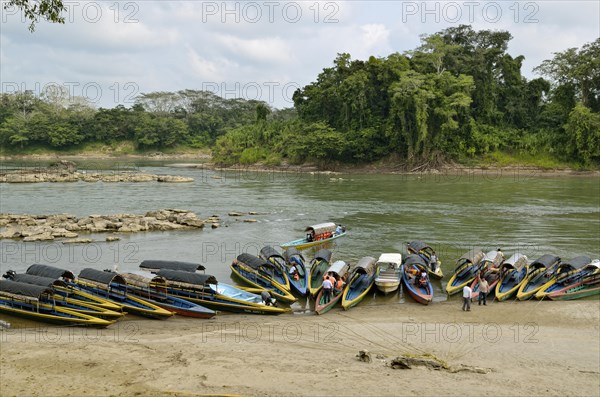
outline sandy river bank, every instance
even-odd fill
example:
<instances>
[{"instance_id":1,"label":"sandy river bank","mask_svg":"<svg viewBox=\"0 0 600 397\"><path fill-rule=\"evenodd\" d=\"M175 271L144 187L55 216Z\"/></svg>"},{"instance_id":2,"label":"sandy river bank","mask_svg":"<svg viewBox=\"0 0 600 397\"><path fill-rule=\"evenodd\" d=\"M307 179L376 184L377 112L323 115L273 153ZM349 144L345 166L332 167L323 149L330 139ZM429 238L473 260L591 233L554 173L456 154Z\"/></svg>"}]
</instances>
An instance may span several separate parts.
<instances>
[{"instance_id":1,"label":"sandy river bank","mask_svg":"<svg viewBox=\"0 0 600 397\"><path fill-rule=\"evenodd\" d=\"M424 395L430 396L537 395L600 396L600 301L495 303L463 313L457 299L424 307L413 303L359 306L347 312L335 310L323 316L289 315L274 317L223 314L212 320L195 320L178 317L165 321L152 321L134 317L103 330L47 327L2 331L0 347L0 395L5 396L111 396L211 395L294 396L387 396ZM422 368L402 370L389 368L390 359L402 354L431 354L453 366L466 365L485 369L484 373L438 371ZM365 349L372 353L373 363L356 360L357 351Z\"/></svg>"}]
</instances>

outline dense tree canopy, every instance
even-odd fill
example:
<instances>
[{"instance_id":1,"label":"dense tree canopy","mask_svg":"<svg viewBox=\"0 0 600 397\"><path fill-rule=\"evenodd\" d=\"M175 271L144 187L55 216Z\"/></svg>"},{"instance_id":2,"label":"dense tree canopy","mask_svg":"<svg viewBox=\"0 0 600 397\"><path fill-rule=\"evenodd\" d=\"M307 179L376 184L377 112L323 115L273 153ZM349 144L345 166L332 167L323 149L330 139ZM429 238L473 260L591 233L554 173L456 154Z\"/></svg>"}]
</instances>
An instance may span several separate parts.
<instances>
[{"instance_id":1,"label":"dense tree canopy","mask_svg":"<svg viewBox=\"0 0 600 397\"><path fill-rule=\"evenodd\" d=\"M410 164L426 163L434 166L448 160L464 161L496 153L514 153L535 156L543 154L574 163L597 165L600 161L600 40L558 53L535 69L542 77L529 80L520 73L524 57L507 53L511 34L503 31L476 31L465 25L422 36L421 45L414 50L356 61L348 54L338 54L331 67L325 68L314 81L293 93L294 109L277 110L260 101L222 98L212 92L189 90L141 94L131 108L93 109L79 98L68 98L60 90L36 96L29 92L0 95L0 144L18 151L34 144L57 148L72 147L81 143L133 141L138 148L160 148L184 145L195 147L212 147L215 160L225 164L262 162L273 165L283 161L301 163L306 161L360 163L390 158Z\"/></svg>"}]
</instances>

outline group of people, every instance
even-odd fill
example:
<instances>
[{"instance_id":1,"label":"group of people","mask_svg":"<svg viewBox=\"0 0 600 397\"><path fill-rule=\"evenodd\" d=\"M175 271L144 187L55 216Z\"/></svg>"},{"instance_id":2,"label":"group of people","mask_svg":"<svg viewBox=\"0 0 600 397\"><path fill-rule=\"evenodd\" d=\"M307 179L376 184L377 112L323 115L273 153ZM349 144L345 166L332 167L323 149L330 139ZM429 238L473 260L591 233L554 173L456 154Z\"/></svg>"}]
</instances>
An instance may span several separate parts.
<instances>
[{"instance_id":1,"label":"group of people","mask_svg":"<svg viewBox=\"0 0 600 397\"><path fill-rule=\"evenodd\" d=\"M485 277L482 277L481 272L480 272L477 277L479 288L478 301L478 305L483 305L485 306L487 302L486 299L489 292L489 284ZM462 311L471 311L470 306L472 298L473 293L471 287L467 284L463 289L463 302Z\"/></svg>"},{"instance_id":2,"label":"group of people","mask_svg":"<svg viewBox=\"0 0 600 397\"><path fill-rule=\"evenodd\" d=\"M429 281L428 278L427 272L422 269L420 272L417 268L413 267L413 268L409 269L409 273L411 273L414 277L414 282L415 286L420 287L425 287Z\"/></svg>"},{"instance_id":3,"label":"group of people","mask_svg":"<svg viewBox=\"0 0 600 397\"><path fill-rule=\"evenodd\" d=\"M323 281L322 285L323 291L323 302L326 304L331 301L332 293L335 289L336 293L338 293L342 291L344 284L343 278L338 275L331 272L327 272L323 277Z\"/></svg>"}]
</instances>

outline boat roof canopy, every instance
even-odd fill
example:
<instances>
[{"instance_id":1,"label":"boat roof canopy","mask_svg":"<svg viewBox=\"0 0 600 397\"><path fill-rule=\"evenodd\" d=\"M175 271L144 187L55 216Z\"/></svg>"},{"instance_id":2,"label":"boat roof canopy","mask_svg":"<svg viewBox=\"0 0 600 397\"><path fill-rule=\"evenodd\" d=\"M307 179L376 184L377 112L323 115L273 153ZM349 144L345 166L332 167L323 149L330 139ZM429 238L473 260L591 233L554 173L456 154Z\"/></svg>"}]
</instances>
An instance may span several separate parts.
<instances>
[{"instance_id":1,"label":"boat roof canopy","mask_svg":"<svg viewBox=\"0 0 600 397\"><path fill-rule=\"evenodd\" d=\"M6 293L18 295L33 298L39 299L42 294L46 294L53 295L54 292L48 287L30 284L8 280L0 280L0 291Z\"/></svg>"},{"instance_id":2,"label":"boat roof canopy","mask_svg":"<svg viewBox=\"0 0 600 397\"><path fill-rule=\"evenodd\" d=\"M484 259L485 255L481 249L482 248L473 248L473 249L466 253L461 256L458 261L460 262L467 261L473 264L477 264L478 263L483 259Z\"/></svg>"},{"instance_id":3,"label":"boat roof canopy","mask_svg":"<svg viewBox=\"0 0 600 397\"><path fill-rule=\"evenodd\" d=\"M246 253L242 253L237 257L237 261L242 263L254 269L257 269L261 267L268 267L275 268L276 266L270 262L250 254Z\"/></svg>"},{"instance_id":4,"label":"boat roof canopy","mask_svg":"<svg viewBox=\"0 0 600 397\"><path fill-rule=\"evenodd\" d=\"M190 284L201 285L210 284L210 283L214 284L218 283L215 277L211 275L194 273L184 271L167 269L162 269L156 274L167 280L172 281L180 282Z\"/></svg>"},{"instance_id":5,"label":"boat roof canopy","mask_svg":"<svg viewBox=\"0 0 600 397\"><path fill-rule=\"evenodd\" d=\"M360 259L356 265L355 269L354 270L355 272L367 274L371 275L375 273L377 260L375 258L367 256Z\"/></svg>"},{"instance_id":6,"label":"boat roof canopy","mask_svg":"<svg viewBox=\"0 0 600 397\"><path fill-rule=\"evenodd\" d=\"M595 260L590 263L582 267L585 268L590 268L591 270L600 269L600 260ZM600 276L600 274L596 274L594 271L594 274L588 275L588 277L591 276Z\"/></svg>"},{"instance_id":7,"label":"boat roof canopy","mask_svg":"<svg viewBox=\"0 0 600 397\"><path fill-rule=\"evenodd\" d=\"M545 254L537 259L533 262L531 264L532 267L537 268L541 268L543 267L548 268L557 263L560 262L560 258L557 256L550 254Z\"/></svg>"},{"instance_id":8,"label":"boat roof canopy","mask_svg":"<svg viewBox=\"0 0 600 397\"><path fill-rule=\"evenodd\" d=\"M487 252L482 259L482 261L485 261L494 262L497 260L500 253L496 250L492 250L492 251Z\"/></svg>"},{"instance_id":9,"label":"boat roof canopy","mask_svg":"<svg viewBox=\"0 0 600 397\"><path fill-rule=\"evenodd\" d=\"M382 253L379 258L377 262L380 263L390 263L394 264L401 265L402 261L402 255L399 253Z\"/></svg>"},{"instance_id":10,"label":"boat roof canopy","mask_svg":"<svg viewBox=\"0 0 600 397\"><path fill-rule=\"evenodd\" d=\"M412 250L415 254L423 250L425 250L430 249L428 250L434 251L432 247L422 241L418 240L416 240L408 243L408 249Z\"/></svg>"},{"instance_id":11,"label":"boat roof canopy","mask_svg":"<svg viewBox=\"0 0 600 397\"><path fill-rule=\"evenodd\" d=\"M404 264L405 266L418 265L425 267L427 267L427 263L425 261L420 255L415 254L411 254L405 257Z\"/></svg>"},{"instance_id":12,"label":"boat roof canopy","mask_svg":"<svg viewBox=\"0 0 600 397\"><path fill-rule=\"evenodd\" d=\"M260 254L264 259L268 259L272 257L275 257L283 259L285 258L273 247L269 245L264 247L260 250Z\"/></svg>"},{"instance_id":13,"label":"boat roof canopy","mask_svg":"<svg viewBox=\"0 0 600 397\"><path fill-rule=\"evenodd\" d=\"M160 284L165 285L167 281L162 277L149 272L144 272L140 271L138 272L124 273L120 275L126 280L127 284L134 285L140 287L148 287L150 283Z\"/></svg>"},{"instance_id":14,"label":"boat roof canopy","mask_svg":"<svg viewBox=\"0 0 600 397\"><path fill-rule=\"evenodd\" d=\"M74 279L75 277L71 271L64 269L59 268L52 266L40 264L32 264L26 271L27 275L28 274L57 279L62 277L67 278Z\"/></svg>"},{"instance_id":15,"label":"boat roof canopy","mask_svg":"<svg viewBox=\"0 0 600 397\"><path fill-rule=\"evenodd\" d=\"M167 269L185 271L190 272L201 271L205 271L205 266L197 263L177 261L159 260L145 260L138 266L143 269L147 269L157 271L161 269Z\"/></svg>"},{"instance_id":16,"label":"boat roof canopy","mask_svg":"<svg viewBox=\"0 0 600 397\"><path fill-rule=\"evenodd\" d=\"M515 253L505 261L501 264L502 268L511 268L519 270L520 269L527 264L527 256L524 255L520 253Z\"/></svg>"},{"instance_id":17,"label":"boat roof canopy","mask_svg":"<svg viewBox=\"0 0 600 397\"><path fill-rule=\"evenodd\" d=\"M321 249L316 253L314 258L318 260L323 260L329 262L331 261L332 253L330 250L326 249Z\"/></svg>"},{"instance_id":18,"label":"boat roof canopy","mask_svg":"<svg viewBox=\"0 0 600 397\"><path fill-rule=\"evenodd\" d=\"M592 261L590 257L586 256L579 256L577 257L572 259L568 261L561 263L561 267L565 266L569 266L574 269L578 269L583 267L591 263Z\"/></svg>"},{"instance_id":19,"label":"boat roof canopy","mask_svg":"<svg viewBox=\"0 0 600 397\"><path fill-rule=\"evenodd\" d=\"M310 226L308 226L305 230L306 232L310 231L315 233L316 234L321 234L327 232L334 232L337 226L335 223L331 222L326 222L328 223L323 223Z\"/></svg>"},{"instance_id":20,"label":"boat roof canopy","mask_svg":"<svg viewBox=\"0 0 600 397\"><path fill-rule=\"evenodd\" d=\"M347 263L341 260L335 262L328 268L327 272L333 272L339 275L343 275L343 274L347 273L349 267Z\"/></svg>"},{"instance_id":21,"label":"boat roof canopy","mask_svg":"<svg viewBox=\"0 0 600 397\"><path fill-rule=\"evenodd\" d=\"M122 276L117 273L110 271L102 271L90 268L84 268L79 274L79 279L88 280L107 285L114 281L114 282L122 284L126 284L125 280Z\"/></svg>"},{"instance_id":22,"label":"boat roof canopy","mask_svg":"<svg viewBox=\"0 0 600 397\"><path fill-rule=\"evenodd\" d=\"M292 257L295 256L299 256L303 262L305 260L304 256L301 254L299 250L293 247L289 247L291 248L286 249L283 254L284 258L289 262Z\"/></svg>"},{"instance_id":23,"label":"boat roof canopy","mask_svg":"<svg viewBox=\"0 0 600 397\"><path fill-rule=\"evenodd\" d=\"M16 282L19 282L36 285L47 287L51 287L54 285L64 287L68 286L64 281L48 277L38 276L30 274L15 274L12 280Z\"/></svg>"}]
</instances>

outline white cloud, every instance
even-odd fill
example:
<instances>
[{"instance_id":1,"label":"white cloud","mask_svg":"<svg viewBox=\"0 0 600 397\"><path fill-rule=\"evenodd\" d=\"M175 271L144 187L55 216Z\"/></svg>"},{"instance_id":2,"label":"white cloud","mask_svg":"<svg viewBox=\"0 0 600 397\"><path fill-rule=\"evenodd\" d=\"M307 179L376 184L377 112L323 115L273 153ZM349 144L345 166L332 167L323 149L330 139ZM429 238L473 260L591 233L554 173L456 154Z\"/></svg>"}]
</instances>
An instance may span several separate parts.
<instances>
[{"instance_id":1,"label":"white cloud","mask_svg":"<svg viewBox=\"0 0 600 397\"><path fill-rule=\"evenodd\" d=\"M222 8L223 2L166 1L134 2L137 7L124 9L126 3L120 2L117 21L113 2L101 3L103 16L94 24L82 17L80 8L73 21L63 25L40 23L35 33L29 33L26 23L13 16L2 22L0 41L0 80L4 82L25 82L28 88L36 83L59 82L96 82L104 86L101 106L115 106L115 99L110 87L135 82L141 93L161 90L200 89L205 82L221 82L228 86L257 82L268 92L264 84L276 83L279 91L284 86L300 86L314 81L322 68L330 66L337 53L348 52L355 59L367 59L370 55L383 56L416 48L421 33L433 33L461 23L469 23L467 10L463 7L462 19L456 22L448 21L443 14L445 1L440 3L439 23L433 15L426 15L421 10L408 16L403 8L408 2L370 1L335 2L327 1L294 2L302 9L299 20L292 22L294 4L284 13L285 3L277 3L271 16L263 2L256 2L261 8L261 19L252 23L256 16L245 2L226 2L228 8L238 7L238 15L227 14ZM502 3L503 15L498 21L491 23L481 15L482 6L477 7L473 25L475 29L509 30L515 38L510 42L509 53L527 57L522 71L529 77L533 68L556 52L595 40L600 34L600 3L588 1L573 2L537 2L536 23L523 23L526 15L525 2L517 2L521 8L517 21L510 7L514 2ZM265 94L263 98L275 106L291 106L282 93L277 91L274 98ZM126 15L138 23L123 23ZM217 11L208 9L210 4L217 5ZM411 2L421 7L423 2Z\"/></svg>"},{"instance_id":2,"label":"white cloud","mask_svg":"<svg viewBox=\"0 0 600 397\"><path fill-rule=\"evenodd\" d=\"M228 49L233 56L238 55L243 56L245 59L260 63L275 63L283 65L291 63L294 58L293 53L289 45L282 39L277 37L256 39L245 39L229 35L218 35L217 40L224 48Z\"/></svg>"}]
</instances>

